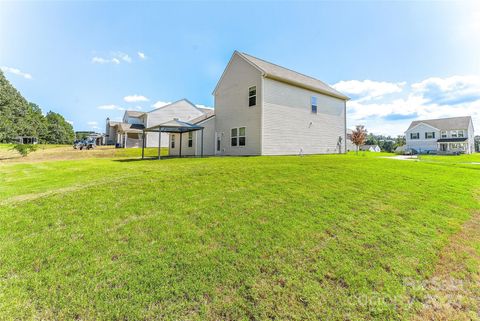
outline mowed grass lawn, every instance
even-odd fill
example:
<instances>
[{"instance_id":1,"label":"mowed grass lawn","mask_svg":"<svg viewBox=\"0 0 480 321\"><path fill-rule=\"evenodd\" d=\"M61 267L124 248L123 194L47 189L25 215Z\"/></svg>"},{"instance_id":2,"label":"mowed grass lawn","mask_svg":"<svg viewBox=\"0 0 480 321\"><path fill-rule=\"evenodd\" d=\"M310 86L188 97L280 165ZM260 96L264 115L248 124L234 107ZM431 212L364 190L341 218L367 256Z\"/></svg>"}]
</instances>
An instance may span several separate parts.
<instances>
[{"instance_id":1,"label":"mowed grass lawn","mask_svg":"<svg viewBox=\"0 0 480 321\"><path fill-rule=\"evenodd\" d=\"M408 320L422 310L430 289L418 285L431 278L444 249L456 233L479 212L480 166L453 166L443 163L405 161L350 155L322 155L324 156L192 158L138 161L112 158L0 164L0 319L111 320L261 320L269 319L374 320ZM474 252L458 253L468 264L454 277L467 280L479 273L476 255L480 255L480 239L469 240ZM475 316L475 302L466 297L465 315Z\"/></svg>"}]
</instances>

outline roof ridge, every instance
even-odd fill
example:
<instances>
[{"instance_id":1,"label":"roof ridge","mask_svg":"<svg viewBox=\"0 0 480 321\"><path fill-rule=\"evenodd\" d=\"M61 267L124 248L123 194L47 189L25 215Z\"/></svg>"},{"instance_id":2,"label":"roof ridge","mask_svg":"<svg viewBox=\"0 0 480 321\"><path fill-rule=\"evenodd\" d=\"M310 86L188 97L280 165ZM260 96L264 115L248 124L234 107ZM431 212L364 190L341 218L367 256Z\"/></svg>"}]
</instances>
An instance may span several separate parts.
<instances>
[{"instance_id":1,"label":"roof ridge","mask_svg":"<svg viewBox=\"0 0 480 321\"><path fill-rule=\"evenodd\" d=\"M339 94L343 96L345 95L340 92L327 83L319 79L305 74L286 67L277 64L255 56L248 54L244 52L238 52L242 55L249 56L246 58L251 57L260 60L266 63L271 64L276 66L301 75L310 79L321 82L321 83L330 88ZM267 73L265 70L253 62L251 61L256 66L260 69Z\"/></svg>"}]
</instances>

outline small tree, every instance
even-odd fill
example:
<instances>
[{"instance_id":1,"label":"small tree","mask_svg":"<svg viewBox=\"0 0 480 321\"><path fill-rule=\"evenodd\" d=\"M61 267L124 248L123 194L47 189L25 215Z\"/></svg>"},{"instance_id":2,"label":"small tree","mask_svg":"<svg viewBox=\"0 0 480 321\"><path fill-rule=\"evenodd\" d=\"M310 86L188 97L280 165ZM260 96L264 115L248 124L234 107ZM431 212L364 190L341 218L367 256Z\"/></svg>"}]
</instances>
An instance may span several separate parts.
<instances>
[{"instance_id":1,"label":"small tree","mask_svg":"<svg viewBox=\"0 0 480 321\"><path fill-rule=\"evenodd\" d=\"M27 156L30 152L36 151L38 146L33 144L14 144L12 148L12 150L14 150L16 151L23 157Z\"/></svg>"},{"instance_id":2,"label":"small tree","mask_svg":"<svg viewBox=\"0 0 480 321\"><path fill-rule=\"evenodd\" d=\"M367 131L363 125L357 125L355 131L354 129L351 135L351 139L352 143L356 145L356 154L358 154L359 146L364 144L366 140L367 135Z\"/></svg>"}]
</instances>

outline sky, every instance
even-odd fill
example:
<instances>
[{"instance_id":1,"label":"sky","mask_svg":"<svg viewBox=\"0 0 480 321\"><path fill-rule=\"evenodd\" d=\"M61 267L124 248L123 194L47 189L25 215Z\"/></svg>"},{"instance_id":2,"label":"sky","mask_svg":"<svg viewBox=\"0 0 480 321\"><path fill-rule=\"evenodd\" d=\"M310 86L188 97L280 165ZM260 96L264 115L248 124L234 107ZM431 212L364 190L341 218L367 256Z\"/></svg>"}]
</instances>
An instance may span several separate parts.
<instances>
[{"instance_id":1,"label":"sky","mask_svg":"<svg viewBox=\"0 0 480 321\"><path fill-rule=\"evenodd\" d=\"M9 80L26 99L39 105L45 113L50 110L61 113L78 130L104 131L106 117L116 120L121 119L125 109L148 111L167 103L186 98L198 105L213 106L212 92L234 50L238 50L322 80L352 98L347 104L347 127L364 124L371 133L390 135L403 134L411 120L472 115L475 127L480 133L480 1L464 2L297 2L250 1L238 2L115 2L111 1L65 2L10 2L0 1L0 66Z\"/></svg>"}]
</instances>

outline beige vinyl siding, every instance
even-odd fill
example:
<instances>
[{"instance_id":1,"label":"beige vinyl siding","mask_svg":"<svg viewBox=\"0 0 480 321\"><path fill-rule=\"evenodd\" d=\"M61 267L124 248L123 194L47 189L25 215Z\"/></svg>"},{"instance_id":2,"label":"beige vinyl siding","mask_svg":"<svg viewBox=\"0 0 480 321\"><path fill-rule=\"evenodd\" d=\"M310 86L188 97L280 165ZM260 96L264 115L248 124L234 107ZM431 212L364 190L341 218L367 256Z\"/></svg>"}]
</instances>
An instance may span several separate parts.
<instances>
[{"instance_id":1,"label":"beige vinyl siding","mask_svg":"<svg viewBox=\"0 0 480 321\"><path fill-rule=\"evenodd\" d=\"M342 137L341 152L345 152L345 101L340 99L318 93L267 78L263 82L264 87L263 118L263 141L262 155L279 155L298 154L302 152L306 154L338 153L339 149L337 145L339 137ZM317 97L317 114L311 112L311 96Z\"/></svg>"},{"instance_id":2,"label":"beige vinyl siding","mask_svg":"<svg viewBox=\"0 0 480 321\"><path fill-rule=\"evenodd\" d=\"M432 150L437 152L438 148L437 140L441 138L441 132L428 125L424 124L420 124L406 132L406 144L407 148L411 148L421 152ZM435 132L435 139L425 139L425 132ZM411 139L410 136L411 133L419 133L419 139Z\"/></svg>"},{"instance_id":3,"label":"beige vinyl siding","mask_svg":"<svg viewBox=\"0 0 480 321\"><path fill-rule=\"evenodd\" d=\"M201 122L197 125L204 127L203 133L204 137L203 154L205 156L214 155L215 139L215 117L213 117ZM182 156L201 156L201 137L202 135L201 130L199 130L192 132L192 147L188 147L188 133L182 133ZM180 151L179 149L180 143L180 134L170 134L168 139L169 147L169 155L174 156L178 156ZM171 149L171 142L174 135L175 137L175 148Z\"/></svg>"},{"instance_id":4,"label":"beige vinyl siding","mask_svg":"<svg viewBox=\"0 0 480 321\"><path fill-rule=\"evenodd\" d=\"M217 135L221 136L221 151L217 155L261 155L261 136L262 92L261 86L262 80L260 71L238 56L234 55L231 60L220 81L215 92L215 124ZM231 128L246 127L246 146L240 146L232 147L230 142L231 138ZM248 91L250 86L256 86L256 105L251 108L248 104Z\"/></svg>"},{"instance_id":5,"label":"beige vinyl siding","mask_svg":"<svg viewBox=\"0 0 480 321\"><path fill-rule=\"evenodd\" d=\"M157 109L152 111L147 114L147 121L146 128L151 127L171 120L177 118L180 120L188 122L190 120L200 116L204 113L199 110L186 100L180 100L180 101L165 107ZM146 136L147 140L146 145L148 147L158 147L158 133L149 132ZM162 147L168 147L169 138L168 134L162 132L161 143Z\"/></svg>"}]
</instances>

